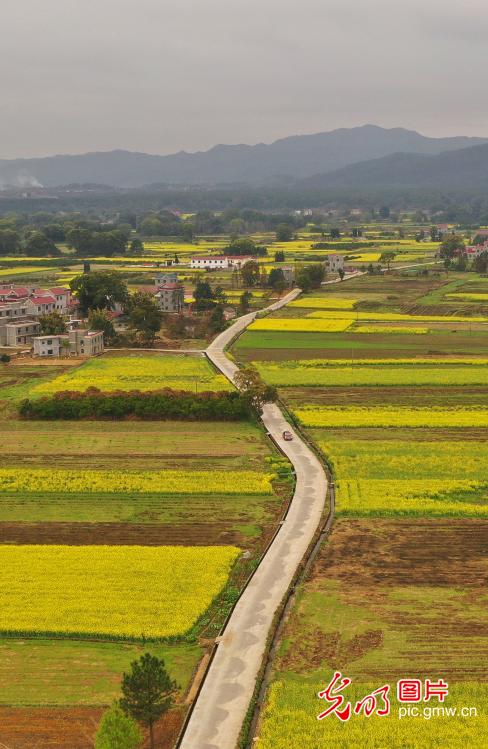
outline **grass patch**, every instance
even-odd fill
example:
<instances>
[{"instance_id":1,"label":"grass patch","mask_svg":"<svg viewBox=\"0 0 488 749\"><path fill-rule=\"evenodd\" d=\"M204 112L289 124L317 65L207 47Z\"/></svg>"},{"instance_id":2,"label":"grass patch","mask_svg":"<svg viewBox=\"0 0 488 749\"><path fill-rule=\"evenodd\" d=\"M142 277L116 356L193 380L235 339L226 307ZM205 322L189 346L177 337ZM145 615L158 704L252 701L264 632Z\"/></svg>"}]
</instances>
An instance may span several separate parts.
<instances>
[{"instance_id":1,"label":"grass patch","mask_svg":"<svg viewBox=\"0 0 488 749\"><path fill-rule=\"evenodd\" d=\"M107 705L120 696L120 684L122 673L129 671L131 662L147 652L164 659L167 668L182 692L187 689L194 670L203 653L200 645L187 643L157 644L153 643L139 644L58 640L0 638L0 705L23 706Z\"/></svg>"}]
</instances>

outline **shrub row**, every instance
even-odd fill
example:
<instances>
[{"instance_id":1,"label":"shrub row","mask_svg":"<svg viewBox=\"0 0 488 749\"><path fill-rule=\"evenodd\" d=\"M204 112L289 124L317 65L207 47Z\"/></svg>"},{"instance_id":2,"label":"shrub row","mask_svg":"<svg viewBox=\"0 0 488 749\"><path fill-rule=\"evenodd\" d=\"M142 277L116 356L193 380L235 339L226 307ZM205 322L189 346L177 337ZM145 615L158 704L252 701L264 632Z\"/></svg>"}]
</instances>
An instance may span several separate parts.
<instances>
[{"instance_id":1,"label":"shrub row","mask_svg":"<svg viewBox=\"0 0 488 749\"><path fill-rule=\"evenodd\" d=\"M34 419L115 419L134 418L158 420L184 420L193 421L216 420L229 421L247 419L250 415L248 404L238 392L204 392L196 394L168 389L145 392L137 391L103 393L96 388L90 388L84 393L68 391L58 393L51 397L45 397L38 399L24 399L19 406L19 412L22 417Z\"/></svg>"}]
</instances>

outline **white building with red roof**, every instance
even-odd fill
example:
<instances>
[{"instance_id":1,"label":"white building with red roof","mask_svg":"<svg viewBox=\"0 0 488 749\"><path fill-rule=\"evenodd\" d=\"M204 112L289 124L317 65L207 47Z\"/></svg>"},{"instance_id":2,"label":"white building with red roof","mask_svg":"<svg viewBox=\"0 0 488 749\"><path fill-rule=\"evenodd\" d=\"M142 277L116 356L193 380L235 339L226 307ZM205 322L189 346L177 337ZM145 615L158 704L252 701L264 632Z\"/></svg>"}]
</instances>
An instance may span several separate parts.
<instances>
[{"instance_id":1,"label":"white building with red roof","mask_svg":"<svg viewBox=\"0 0 488 749\"><path fill-rule=\"evenodd\" d=\"M196 256L191 258L190 265L191 268L195 268L215 270L227 269L229 266L229 261L227 256Z\"/></svg>"}]
</instances>

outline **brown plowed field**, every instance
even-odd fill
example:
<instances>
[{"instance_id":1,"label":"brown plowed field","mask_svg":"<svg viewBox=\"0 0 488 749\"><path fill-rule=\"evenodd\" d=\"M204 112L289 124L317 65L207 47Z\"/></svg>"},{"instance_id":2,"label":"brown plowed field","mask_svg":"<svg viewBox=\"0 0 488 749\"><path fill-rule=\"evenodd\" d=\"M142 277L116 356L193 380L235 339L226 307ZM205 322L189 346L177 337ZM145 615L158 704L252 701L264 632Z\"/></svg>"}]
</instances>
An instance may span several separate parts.
<instances>
[{"instance_id":1,"label":"brown plowed field","mask_svg":"<svg viewBox=\"0 0 488 749\"><path fill-rule=\"evenodd\" d=\"M93 749L95 735L100 718L104 711L104 708L16 708L0 707L0 747L11 749ZM155 729L156 745L157 749L170 749L173 745L182 722L183 714L179 708L169 712ZM147 739L142 745L142 749L147 749L149 745Z\"/></svg>"},{"instance_id":2,"label":"brown plowed field","mask_svg":"<svg viewBox=\"0 0 488 749\"><path fill-rule=\"evenodd\" d=\"M315 574L338 580L349 588L356 585L362 588L369 586L384 585L446 586L469 588L486 586L488 579L488 562L486 558L486 550L488 542L488 522L478 519L440 519L434 520L409 518L408 522L379 520L375 521L357 519L337 522L329 542L323 548L315 566Z\"/></svg>"},{"instance_id":3,"label":"brown plowed field","mask_svg":"<svg viewBox=\"0 0 488 749\"><path fill-rule=\"evenodd\" d=\"M366 681L389 678L440 676L455 682L465 681L488 682L488 619L486 610L488 521L479 519L410 519L406 520L343 519L336 522L331 535L318 554L301 598L291 615L284 634L286 644L277 669L307 675L319 675L328 669L347 670L348 676Z\"/></svg>"},{"instance_id":4,"label":"brown plowed field","mask_svg":"<svg viewBox=\"0 0 488 749\"><path fill-rule=\"evenodd\" d=\"M48 522L42 523L18 522L1 522L0 527L0 543L35 544L96 545L100 544L157 546L162 545L235 545L241 548L248 548L256 539L245 537L240 533L229 530L225 523L191 524L172 525L167 524L93 523ZM262 542L262 537L257 539Z\"/></svg>"}]
</instances>

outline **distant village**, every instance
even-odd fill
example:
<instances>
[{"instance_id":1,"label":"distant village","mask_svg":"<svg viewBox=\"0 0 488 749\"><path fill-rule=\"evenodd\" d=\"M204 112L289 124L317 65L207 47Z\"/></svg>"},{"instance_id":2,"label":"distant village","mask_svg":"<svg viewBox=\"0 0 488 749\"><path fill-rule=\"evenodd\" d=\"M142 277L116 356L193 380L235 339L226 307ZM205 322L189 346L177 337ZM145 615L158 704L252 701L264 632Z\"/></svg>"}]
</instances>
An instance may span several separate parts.
<instances>
[{"instance_id":1,"label":"distant village","mask_svg":"<svg viewBox=\"0 0 488 749\"><path fill-rule=\"evenodd\" d=\"M79 306L69 288L61 287L40 288L30 284L18 285L12 283L0 285L0 346L16 348L26 346L35 357L59 357L64 356L89 357L104 353L104 332L88 329L84 320L80 319ZM153 296L161 312L169 314L192 314L192 304L185 302L185 290L176 270L169 267L156 272L154 286L143 289ZM208 255L191 257L188 267L210 272L231 269L239 272L248 262L256 260L253 256ZM65 318L67 333L41 335L41 318L55 312ZM344 257L333 253L327 257L327 270L337 272L344 267ZM285 286L289 288L295 285L295 271L294 266L280 266ZM115 319L123 314L120 305L116 305L112 313Z\"/></svg>"}]
</instances>

